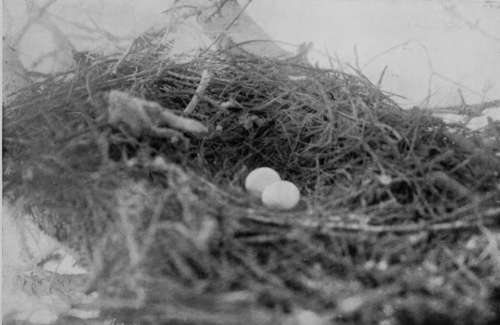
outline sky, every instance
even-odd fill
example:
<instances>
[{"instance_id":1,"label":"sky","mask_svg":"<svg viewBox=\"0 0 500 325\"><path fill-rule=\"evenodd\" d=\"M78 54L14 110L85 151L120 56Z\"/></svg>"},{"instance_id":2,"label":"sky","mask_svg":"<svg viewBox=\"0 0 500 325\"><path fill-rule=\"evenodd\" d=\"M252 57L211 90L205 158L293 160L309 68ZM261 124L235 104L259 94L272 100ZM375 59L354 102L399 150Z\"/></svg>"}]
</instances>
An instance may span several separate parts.
<instances>
[{"instance_id":1,"label":"sky","mask_svg":"<svg viewBox=\"0 0 500 325\"><path fill-rule=\"evenodd\" d=\"M466 99L475 102L487 99L500 98L500 11L500 7L488 7L481 1L397 0L380 0L376 1L358 0L316 0L307 2L299 0L278 0L274 1L256 1L249 8L250 13L274 38L294 42L313 41L318 52L314 53L312 60L325 61L324 51L354 65L358 61L364 72L373 80L377 80L384 67L388 67L383 86L392 92L405 96L409 99L400 101L406 105L425 104L426 97L431 93L430 106L441 106L455 103L459 100L458 89L462 91Z\"/></svg>"},{"instance_id":2,"label":"sky","mask_svg":"<svg viewBox=\"0 0 500 325\"><path fill-rule=\"evenodd\" d=\"M453 105L461 103L460 93L469 103L500 99L500 0L266 0L253 0L247 10L248 14L262 26L273 39L296 44L312 41L315 49L310 53L310 61L329 66L328 56L333 57L340 68L347 69L349 64L359 66L365 74L374 81L378 80L382 71L387 67L382 86L386 91L400 95L394 98L402 105L408 107L415 105L426 107ZM131 0L59 0L50 9L51 19L74 39L78 49L89 49L98 45L95 41L84 39L71 23L76 23L104 30L121 37L132 37L152 25L159 24L165 19L161 12L168 8L172 1L158 0L135 1ZM23 63L32 63L42 53L47 53L54 45L50 33L34 25L21 42ZM4 27L14 35L26 21L24 2L17 0L4 0L4 13L7 17ZM202 38L196 36L199 30L187 27L188 36L182 38L180 42L188 43Z\"/></svg>"}]
</instances>

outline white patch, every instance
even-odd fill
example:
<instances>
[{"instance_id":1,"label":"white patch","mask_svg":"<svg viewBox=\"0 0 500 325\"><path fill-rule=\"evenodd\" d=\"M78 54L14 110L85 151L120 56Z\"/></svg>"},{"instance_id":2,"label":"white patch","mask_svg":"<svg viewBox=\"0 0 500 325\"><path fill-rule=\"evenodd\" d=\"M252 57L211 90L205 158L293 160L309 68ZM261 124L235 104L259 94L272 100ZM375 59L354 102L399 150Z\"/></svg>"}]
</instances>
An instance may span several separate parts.
<instances>
[{"instance_id":1,"label":"white patch","mask_svg":"<svg viewBox=\"0 0 500 325\"><path fill-rule=\"evenodd\" d=\"M467 125L467 127L471 129L472 130L478 130L484 128L488 125L488 118L494 119L492 120L495 121L500 121L500 107L495 107L497 108L490 108L486 109L483 111L481 116L477 117L471 119Z\"/></svg>"},{"instance_id":2,"label":"white patch","mask_svg":"<svg viewBox=\"0 0 500 325\"><path fill-rule=\"evenodd\" d=\"M296 81L305 80L309 77L305 76L295 76L289 75L288 78L293 81Z\"/></svg>"},{"instance_id":3,"label":"white patch","mask_svg":"<svg viewBox=\"0 0 500 325\"><path fill-rule=\"evenodd\" d=\"M50 324L54 322L58 319L58 315L55 312L48 309L40 309L35 311L29 316L28 321L34 324Z\"/></svg>"},{"instance_id":4,"label":"white patch","mask_svg":"<svg viewBox=\"0 0 500 325\"><path fill-rule=\"evenodd\" d=\"M99 310L92 310L74 309L70 309L66 314L70 316L76 317L82 319L87 319L98 318L100 314Z\"/></svg>"},{"instance_id":5,"label":"white patch","mask_svg":"<svg viewBox=\"0 0 500 325\"><path fill-rule=\"evenodd\" d=\"M50 287L49 279L40 281L48 283L36 283L46 294L35 293L37 289L23 287L24 282L30 282L30 274L36 274L40 269L37 265L42 264L43 269L63 274L83 274L87 271L75 264L75 259L63 245L53 238L45 234L31 221L31 217L23 213L20 208L4 201L2 208L2 317L9 315L18 320L26 320L38 324L45 324L54 322L59 314L70 309L70 305L64 298L50 292L44 287ZM41 279L36 278L35 282Z\"/></svg>"},{"instance_id":6,"label":"white patch","mask_svg":"<svg viewBox=\"0 0 500 325\"><path fill-rule=\"evenodd\" d=\"M88 274L87 270L77 265L75 258L67 252L61 250L56 259L51 259L46 262L42 266L44 270L60 274L75 275Z\"/></svg>"}]
</instances>

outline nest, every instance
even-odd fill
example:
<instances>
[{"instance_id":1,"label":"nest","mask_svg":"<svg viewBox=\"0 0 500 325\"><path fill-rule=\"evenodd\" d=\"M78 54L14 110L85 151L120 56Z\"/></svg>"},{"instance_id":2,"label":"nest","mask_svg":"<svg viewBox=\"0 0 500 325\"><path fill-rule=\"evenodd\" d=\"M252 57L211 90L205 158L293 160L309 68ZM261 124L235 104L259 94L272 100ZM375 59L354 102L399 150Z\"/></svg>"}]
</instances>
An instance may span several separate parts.
<instances>
[{"instance_id":1,"label":"nest","mask_svg":"<svg viewBox=\"0 0 500 325\"><path fill-rule=\"evenodd\" d=\"M132 52L125 58L97 56L80 61L74 72L46 77L21 92L4 110L3 149L4 196L14 200L22 196L25 208L32 211L42 229L81 253L81 258L91 271L87 292L97 290L102 316L136 324L293 324L300 310L310 310L327 324L370 324L384 320L404 324L429 324L433 322L456 324L484 324L496 317L491 295L499 281L498 248L492 248L491 231L500 216L500 160L495 151L476 134L459 125L449 126L422 109L403 110L363 75L249 56L232 56L225 53L206 53L181 64L164 57L158 50ZM179 131L167 134L143 133L109 123L109 93L113 89L157 104L181 116L192 101L189 117L203 124L209 132L201 134ZM293 211L276 211L265 208L242 189L242 180L251 169L263 166L271 167L299 187L304 198ZM207 71L211 79L200 93L200 81Z\"/></svg>"}]
</instances>

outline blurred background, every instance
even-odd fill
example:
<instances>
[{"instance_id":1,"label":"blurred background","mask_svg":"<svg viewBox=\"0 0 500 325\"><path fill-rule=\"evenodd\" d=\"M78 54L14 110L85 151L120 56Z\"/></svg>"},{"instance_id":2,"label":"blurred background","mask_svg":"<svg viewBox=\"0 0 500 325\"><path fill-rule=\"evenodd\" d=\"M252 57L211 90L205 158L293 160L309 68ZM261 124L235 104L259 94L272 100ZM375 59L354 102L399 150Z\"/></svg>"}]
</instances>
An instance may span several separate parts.
<instances>
[{"instance_id":1,"label":"blurred background","mask_svg":"<svg viewBox=\"0 0 500 325\"><path fill-rule=\"evenodd\" d=\"M253 0L246 11L273 39L296 45L305 42L313 42L314 48L309 54L311 62L330 67L329 56L333 58L335 67L348 70L349 64L360 68L375 83L386 66L382 88L397 95L393 98L404 107L414 106L429 107L456 105L465 102L474 103L500 99L500 0L273 0ZM72 53L61 51L68 39L76 50L120 51L125 49L128 42L151 26L165 24L165 16L162 12L170 7L172 0L94 0L34 1L4 0L4 34L18 42L22 62L29 68L41 71L56 71L66 68ZM186 24L177 40L177 51L192 50L207 43L197 26ZM45 16L36 24L27 25L37 8L47 7ZM490 108L485 113L494 116L499 111ZM243 6L247 0L239 0ZM63 33L66 38L56 36Z\"/></svg>"}]
</instances>

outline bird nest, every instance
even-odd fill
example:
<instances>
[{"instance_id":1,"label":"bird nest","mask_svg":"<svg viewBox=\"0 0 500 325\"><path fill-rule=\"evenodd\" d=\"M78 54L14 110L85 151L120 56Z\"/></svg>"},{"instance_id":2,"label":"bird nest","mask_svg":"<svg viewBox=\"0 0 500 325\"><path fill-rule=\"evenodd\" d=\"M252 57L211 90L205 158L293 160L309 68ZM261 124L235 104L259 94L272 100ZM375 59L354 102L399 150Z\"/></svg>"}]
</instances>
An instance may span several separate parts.
<instances>
[{"instance_id":1,"label":"bird nest","mask_svg":"<svg viewBox=\"0 0 500 325\"><path fill-rule=\"evenodd\" d=\"M90 271L87 292L98 291L99 298L95 305L104 317L137 324L298 324L307 309L310 323L369 324L385 320L393 324L427 324L431 321L453 324L484 324L497 316L493 301L500 271L497 242L492 231L500 216L500 160L494 146L460 125L449 125L422 109L403 110L362 74L317 68L288 61L204 52L185 63L176 63L157 49L127 53L125 57L95 55L81 58L73 72L47 76L23 90L4 108L3 151L4 196L12 200L22 197L26 209L32 211L41 228L78 251ZM303 198L297 207L289 211L270 210L242 190L242 180L251 169L264 166L272 167L299 187Z\"/></svg>"}]
</instances>

